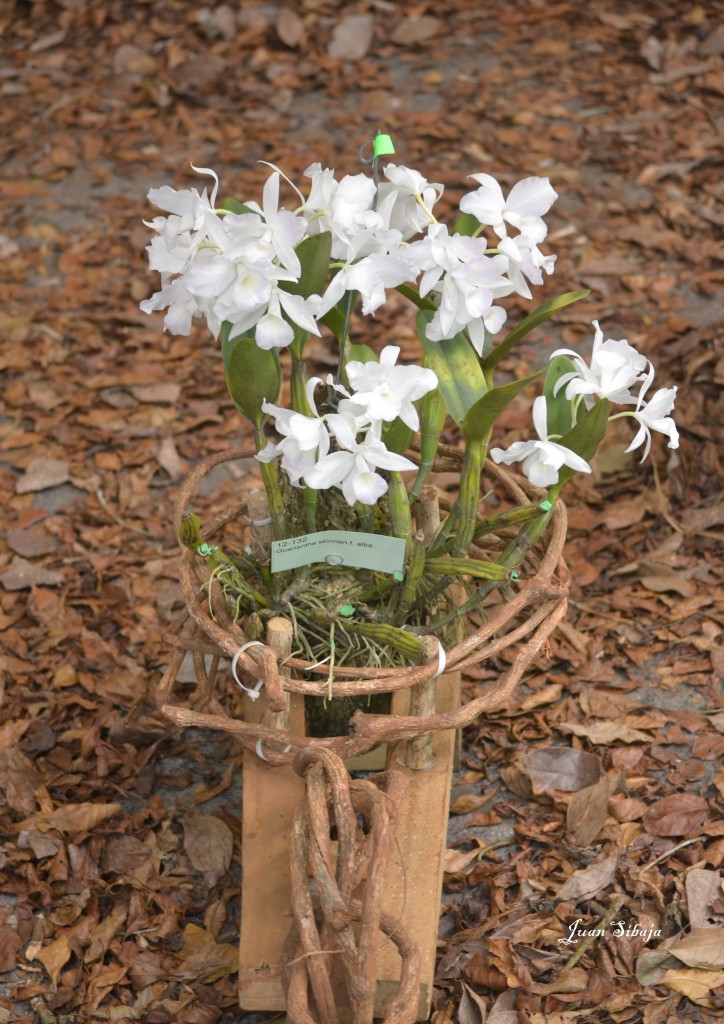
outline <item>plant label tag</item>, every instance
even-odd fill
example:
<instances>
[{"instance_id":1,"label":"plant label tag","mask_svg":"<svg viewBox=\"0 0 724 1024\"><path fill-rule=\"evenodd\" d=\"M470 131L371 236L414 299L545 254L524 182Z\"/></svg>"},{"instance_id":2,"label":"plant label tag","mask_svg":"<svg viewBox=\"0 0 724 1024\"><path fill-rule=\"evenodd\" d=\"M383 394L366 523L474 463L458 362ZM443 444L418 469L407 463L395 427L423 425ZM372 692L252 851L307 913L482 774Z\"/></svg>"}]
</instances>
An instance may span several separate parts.
<instances>
[{"instance_id":1,"label":"plant label tag","mask_svg":"<svg viewBox=\"0 0 724 1024\"><path fill-rule=\"evenodd\" d=\"M271 542L271 573L293 569L307 564L322 563L374 570L391 574L400 573L404 570L406 542L401 538L359 532L328 530Z\"/></svg>"}]
</instances>

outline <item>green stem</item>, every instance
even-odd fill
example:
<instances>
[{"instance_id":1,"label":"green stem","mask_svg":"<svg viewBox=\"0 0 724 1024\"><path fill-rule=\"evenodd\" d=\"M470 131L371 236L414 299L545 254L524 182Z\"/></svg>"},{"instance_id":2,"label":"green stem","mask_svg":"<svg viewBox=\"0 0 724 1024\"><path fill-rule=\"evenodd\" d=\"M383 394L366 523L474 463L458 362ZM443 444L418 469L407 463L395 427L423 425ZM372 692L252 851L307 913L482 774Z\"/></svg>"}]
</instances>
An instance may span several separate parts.
<instances>
[{"instance_id":1,"label":"green stem","mask_svg":"<svg viewBox=\"0 0 724 1024\"><path fill-rule=\"evenodd\" d=\"M355 502L355 509L362 532L375 533L375 526L374 507L360 502Z\"/></svg>"},{"instance_id":2,"label":"green stem","mask_svg":"<svg viewBox=\"0 0 724 1024\"><path fill-rule=\"evenodd\" d=\"M307 400L306 393L307 376L305 363L292 355L291 376L290 382L291 396L291 405L294 410L299 413L306 416L312 416L312 411Z\"/></svg>"},{"instance_id":3,"label":"green stem","mask_svg":"<svg viewBox=\"0 0 724 1024\"><path fill-rule=\"evenodd\" d=\"M338 339L339 347L339 353L338 364L335 379L336 384L341 383L343 370L347 360L346 350L349 339L349 327L352 311L357 301L359 294L358 292L351 291L347 293L347 302L345 310L343 329L341 335Z\"/></svg>"},{"instance_id":4,"label":"green stem","mask_svg":"<svg viewBox=\"0 0 724 1024\"><path fill-rule=\"evenodd\" d=\"M420 410L420 466L411 493L411 500L417 499L432 469L446 415L446 408L439 391L435 389L423 398Z\"/></svg>"},{"instance_id":5,"label":"green stem","mask_svg":"<svg viewBox=\"0 0 724 1024\"><path fill-rule=\"evenodd\" d=\"M547 499L551 506L549 510L541 509L541 514L535 519L525 523L515 538L505 549L498 560L498 564L505 568L507 576L519 566L545 530L553 514L554 505L563 484L559 483L550 489ZM445 625L450 621L473 610L492 592L500 586L502 580L489 580L480 586L474 596L457 608L454 614L436 623L436 630Z\"/></svg>"},{"instance_id":6,"label":"green stem","mask_svg":"<svg viewBox=\"0 0 724 1024\"><path fill-rule=\"evenodd\" d=\"M275 540L286 538L286 525L283 498L280 485L278 467L275 460L267 463L259 461L259 465L269 504L270 516L272 520L272 533ZM254 426L254 439L257 452L261 451L266 447L267 441L261 426Z\"/></svg>"},{"instance_id":7,"label":"green stem","mask_svg":"<svg viewBox=\"0 0 724 1024\"><path fill-rule=\"evenodd\" d=\"M477 510L480 498L480 481L490 434L488 430L481 438L469 439L466 445L461 472L460 489L456 505L459 510L459 519L455 544L452 551L456 555L466 555L473 538L477 517Z\"/></svg>"},{"instance_id":8,"label":"green stem","mask_svg":"<svg viewBox=\"0 0 724 1024\"><path fill-rule=\"evenodd\" d=\"M304 499L306 519L306 525L309 532L316 532L316 522L318 499L318 491L309 487L304 487Z\"/></svg>"},{"instance_id":9,"label":"green stem","mask_svg":"<svg viewBox=\"0 0 724 1024\"><path fill-rule=\"evenodd\" d=\"M425 567L426 547L421 534L417 534L412 540L410 556L406 574L395 618L397 624L403 625L417 593L417 589Z\"/></svg>"},{"instance_id":10,"label":"green stem","mask_svg":"<svg viewBox=\"0 0 724 1024\"><path fill-rule=\"evenodd\" d=\"M412 535L412 520L409 496L400 472L394 470L390 473L389 492L389 502L392 530L394 535L405 540L409 552Z\"/></svg>"},{"instance_id":11,"label":"green stem","mask_svg":"<svg viewBox=\"0 0 724 1024\"><path fill-rule=\"evenodd\" d=\"M434 311L436 308L435 304L429 299L420 297L417 290L406 284L401 284L394 289L408 299L421 310L427 310Z\"/></svg>"}]
</instances>

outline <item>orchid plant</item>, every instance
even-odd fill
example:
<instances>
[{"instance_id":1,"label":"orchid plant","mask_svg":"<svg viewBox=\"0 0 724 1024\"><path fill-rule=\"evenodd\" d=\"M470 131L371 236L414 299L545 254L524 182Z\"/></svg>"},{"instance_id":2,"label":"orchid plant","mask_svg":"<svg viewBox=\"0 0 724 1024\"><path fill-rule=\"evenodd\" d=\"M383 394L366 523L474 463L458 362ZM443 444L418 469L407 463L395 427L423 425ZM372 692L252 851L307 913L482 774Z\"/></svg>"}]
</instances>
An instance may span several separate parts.
<instances>
[{"instance_id":1,"label":"orchid plant","mask_svg":"<svg viewBox=\"0 0 724 1024\"><path fill-rule=\"evenodd\" d=\"M276 541L333 528L401 538L405 543L404 572L395 575L310 565L276 574L248 551L235 557L202 543L196 524L186 525L183 539L209 561L250 630L259 616L290 610L302 650L316 658L315 637L328 645L328 623L348 637L350 661L374 663L384 642L402 661L420 655L413 639L422 632L443 635L455 616L447 591L452 580L465 580L471 592L468 608L511 577L545 527L562 486L576 473L591 473L590 463L612 417L632 417L639 428L628 449L650 451L652 430L665 434L670 448L679 446L672 411L677 388L660 388L646 401L655 374L652 364L625 340L606 340L597 322L590 361L574 350L557 349L546 368L507 384L496 383L497 367L527 333L558 310L587 296L586 290L565 293L542 304L497 342L508 316L500 301L513 294L531 300L531 289L553 272L556 257L540 250L548 232L544 218L558 197L547 177L524 177L507 194L490 174L473 174L476 187L461 198L459 219L450 228L433 213L444 189L413 169L381 161L394 150L388 136L376 134L371 172L341 176L315 162L305 170L307 185L301 190L272 165L260 202L218 199L219 181L213 169L193 168L213 181L209 190L153 188L147 198L164 213L148 223L156 234L148 248L150 268L161 273L161 289L140 305L147 314L164 309L164 328L188 336L195 318L203 318L221 347L227 384L236 408L251 422ZM481 474L498 416L519 393L545 375L542 394L532 404L536 438L489 451L495 463L519 463L530 483L547 490L546 500L480 519ZM448 415L465 438L458 497L434 537L423 539L415 528L415 504L430 473ZM391 343L379 351L350 337L353 311L372 317L394 289L413 303L424 364L400 364L400 347ZM305 342L325 329L337 336L337 373L308 378L304 358ZM468 553L487 533L514 528L515 539L487 561ZM290 406L280 406L283 353L290 375ZM293 209L280 205L282 184L289 186Z\"/></svg>"}]
</instances>

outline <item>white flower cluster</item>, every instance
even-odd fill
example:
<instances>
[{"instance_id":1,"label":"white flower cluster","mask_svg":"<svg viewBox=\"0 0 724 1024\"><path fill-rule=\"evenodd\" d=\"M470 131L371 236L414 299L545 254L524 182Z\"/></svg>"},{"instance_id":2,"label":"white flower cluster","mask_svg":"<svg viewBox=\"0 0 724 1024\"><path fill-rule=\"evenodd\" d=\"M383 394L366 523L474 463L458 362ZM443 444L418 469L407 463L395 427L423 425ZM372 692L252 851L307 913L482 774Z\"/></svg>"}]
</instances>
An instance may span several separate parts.
<instances>
[{"instance_id":1,"label":"white flower cluster","mask_svg":"<svg viewBox=\"0 0 724 1024\"><path fill-rule=\"evenodd\" d=\"M668 448L676 449L680 445L677 427L669 414L673 409L677 391L677 387L658 389L647 403L644 398L654 379L654 369L651 363L625 340L604 339L598 322L594 321L595 334L590 365L574 350L558 349L551 356L565 355L571 357L575 369L562 376L554 388L554 396L565 387L565 396L576 404L582 401L591 409L597 397L621 405L633 405L636 409L623 411L617 416L632 416L640 428L626 452L631 452L646 442L642 461L648 456L651 445L651 430L661 432L669 438ZM507 450L496 448L489 453L495 462L513 463L523 461L522 470L532 483L542 488L558 483L560 469L565 465L579 472L592 472L588 463L569 449L549 439L547 421L547 402L543 395L533 403L533 420L539 440L513 443ZM636 396L631 389L639 385L639 392Z\"/></svg>"},{"instance_id":2,"label":"white flower cluster","mask_svg":"<svg viewBox=\"0 0 724 1024\"><path fill-rule=\"evenodd\" d=\"M441 184L430 184L417 170L390 164L383 169L386 180L377 189L372 178L362 173L336 180L333 171L314 163L305 173L312 183L307 199L297 190L301 205L293 212L279 207L280 172L274 169L264 188L262 206L249 201L239 213L215 208L219 179L211 169L193 168L215 179L211 195L194 189L177 191L167 186L149 190L148 199L167 214L148 223L158 233L148 248L151 269L161 272L162 289L140 305L143 311L167 310L163 326L173 334L189 334L193 317L204 316L216 338L224 321L231 323L231 339L255 328L255 340L262 349L287 347L293 339L293 323L309 333L320 334L317 322L348 292L359 292L363 314L372 314L386 301L386 290L421 278L419 295L435 297L438 307L426 334L432 342L449 338L465 328L480 355L486 331L494 335L504 324L507 313L493 302L513 292L531 298L528 282L542 284L542 271L551 274L556 257L543 255L538 248L547 230L542 218L558 196L545 178L530 177L515 185L506 200L498 183L488 174L473 175L480 187L463 198L459 208L492 229L499 238L491 250L485 237L449 233L445 225L437 222L431 210L444 190ZM302 269L294 248L306 237L325 231L332 232L332 277L322 295L293 295L283 287L285 282L297 283ZM518 230L515 238L508 235L509 226Z\"/></svg>"},{"instance_id":3,"label":"white flower cluster","mask_svg":"<svg viewBox=\"0 0 724 1024\"><path fill-rule=\"evenodd\" d=\"M419 421L414 402L437 387L437 378L433 371L415 366L395 366L400 349L396 346L387 346L381 353L379 363L351 361L345 365L351 391L334 384L330 375L327 382L344 396L339 402L336 412L320 417L314 399L314 392L321 379L314 377L306 385L306 396L313 416L307 416L264 401L263 412L276 418L276 429L284 438L277 444L269 444L256 456L261 462L269 462L281 454L281 464L293 486L305 485L318 490L339 487L351 507L358 501L371 506L388 490L388 482L375 470L380 469L397 471L417 469L416 465L404 456L388 450L382 439L383 424L399 418L413 430L419 429ZM333 436L336 450L330 451Z\"/></svg>"}]
</instances>

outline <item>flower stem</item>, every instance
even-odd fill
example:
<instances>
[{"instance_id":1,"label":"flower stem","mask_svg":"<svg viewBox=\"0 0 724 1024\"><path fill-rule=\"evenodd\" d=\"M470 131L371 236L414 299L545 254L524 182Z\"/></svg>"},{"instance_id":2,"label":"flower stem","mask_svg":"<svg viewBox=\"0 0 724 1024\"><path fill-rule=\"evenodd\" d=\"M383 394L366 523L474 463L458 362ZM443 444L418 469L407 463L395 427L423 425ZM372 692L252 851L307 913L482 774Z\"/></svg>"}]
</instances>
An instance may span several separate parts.
<instances>
[{"instance_id":1,"label":"flower stem","mask_svg":"<svg viewBox=\"0 0 724 1024\"><path fill-rule=\"evenodd\" d=\"M344 367L347 360L346 354L347 344L349 340L349 325L353 308L356 303L358 297L358 293L350 290L347 295L344 324L341 336L338 340L339 346L339 354L337 370L335 376L335 384L341 383L341 378Z\"/></svg>"},{"instance_id":2,"label":"flower stem","mask_svg":"<svg viewBox=\"0 0 724 1024\"><path fill-rule=\"evenodd\" d=\"M389 493L389 503L392 529L394 536L405 539L409 552L412 535L412 521L409 497L400 472L394 471L390 473Z\"/></svg>"},{"instance_id":3,"label":"flower stem","mask_svg":"<svg viewBox=\"0 0 724 1024\"><path fill-rule=\"evenodd\" d=\"M355 502L355 509L362 532L375 533L374 507L360 502Z\"/></svg>"},{"instance_id":4,"label":"flower stem","mask_svg":"<svg viewBox=\"0 0 724 1024\"><path fill-rule=\"evenodd\" d=\"M453 549L454 556L466 555L473 538L476 522L478 505L480 498L480 480L491 431L487 431L481 438L469 439L465 449L460 481L460 489L456 505L459 511L456 540Z\"/></svg>"},{"instance_id":5,"label":"flower stem","mask_svg":"<svg viewBox=\"0 0 724 1024\"><path fill-rule=\"evenodd\" d=\"M412 537L410 556L408 562L406 575L395 617L396 624L403 625L417 593L417 589L425 567L426 548L422 534L418 532Z\"/></svg>"},{"instance_id":6,"label":"flower stem","mask_svg":"<svg viewBox=\"0 0 724 1024\"><path fill-rule=\"evenodd\" d=\"M316 522L318 498L318 491L309 487L304 487L304 498L306 518L306 525L308 530L312 532L316 531Z\"/></svg>"},{"instance_id":7,"label":"flower stem","mask_svg":"<svg viewBox=\"0 0 724 1024\"><path fill-rule=\"evenodd\" d=\"M272 520L272 532L274 539L283 539L286 535L286 526L283 499L279 479L278 465L272 461L267 463L259 462L261 473L269 504L270 515ZM263 451L267 443L262 427L254 427L254 439L257 452Z\"/></svg>"},{"instance_id":8,"label":"flower stem","mask_svg":"<svg viewBox=\"0 0 724 1024\"><path fill-rule=\"evenodd\" d=\"M446 408L440 392L436 389L424 396L420 410L420 466L411 493L411 500L418 499L432 469L440 437L446 417Z\"/></svg>"},{"instance_id":9,"label":"flower stem","mask_svg":"<svg viewBox=\"0 0 724 1024\"><path fill-rule=\"evenodd\" d=\"M312 411L307 400L306 393L307 376L305 363L292 354L291 376L290 380L291 398L291 405L294 410L299 413L306 416L312 416Z\"/></svg>"}]
</instances>

